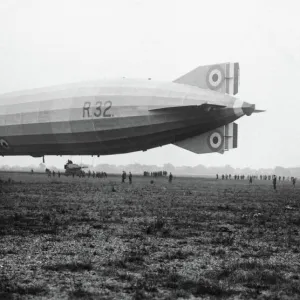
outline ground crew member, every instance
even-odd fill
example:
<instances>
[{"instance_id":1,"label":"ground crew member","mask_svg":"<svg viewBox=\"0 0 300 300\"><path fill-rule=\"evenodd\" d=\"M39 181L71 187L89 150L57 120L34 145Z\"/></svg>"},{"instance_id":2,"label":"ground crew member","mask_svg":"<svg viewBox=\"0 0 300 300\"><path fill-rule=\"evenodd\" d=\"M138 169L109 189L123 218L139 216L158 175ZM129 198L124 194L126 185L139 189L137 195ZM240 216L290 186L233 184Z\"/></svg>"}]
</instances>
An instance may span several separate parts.
<instances>
[{"instance_id":1,"label":"ground crew member","mask_svg":"<svg viewBox=\"0 0 300 300\"><path fill-rule=\"evenodd\" d=\"M276 182L277 180L276 175L274 175L273 180L273 187L275 191L277 191L276 188Z\"/></svg>"},{"instance_id":2,"label":"ground crew member","mask_svg":"<svg viewBox=\"0 0 300 300\"><path fill-rule=\"evenodd\" d=\"M169 178L169 183L172 183L173 176L171 172L170 171Z\"/></svg>"},{"instance_id":3,"label":"ground crew member","mask_svg":"<svg viewBox=\"0 0 300 300\"><path fill-rule=\"evenodd\" d=\"M122 183L124 183L126 178L126 174L125 171L123 171L122 176Z\"/></svg>"},{"instance_id":4,"label":"ground crew member","mask_svg":"<svg viewBox=\"0 0 300 300\"><path fill-rule=\"evenodd\" d=\"M130 171L129 173L129 184L133 183L132 182L132 175Z\"/></svg>"}]
</instances>

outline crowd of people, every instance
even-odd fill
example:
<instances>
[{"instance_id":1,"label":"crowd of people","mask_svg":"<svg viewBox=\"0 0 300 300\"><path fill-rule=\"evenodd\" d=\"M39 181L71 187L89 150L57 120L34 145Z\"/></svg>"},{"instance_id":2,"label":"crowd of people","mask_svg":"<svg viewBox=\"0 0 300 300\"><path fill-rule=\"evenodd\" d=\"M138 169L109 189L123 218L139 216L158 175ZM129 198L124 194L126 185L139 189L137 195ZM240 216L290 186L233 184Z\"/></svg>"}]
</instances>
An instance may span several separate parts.
<instances>
[{"instance_id":1,"label":"crowd of people","mask_svg":"<svg viewBox=\"0 0 300 300\"><path fill-rule=\"evenodd\" d=\"M167 171L158 171L152 172L144 171L143 175L146 177L150 177L148 176L155 177L159 177L166 176L168 175Z\"/></svg>"},{"instance_id":2,"label":"crowd of people","mask_svg":"<svg viewBox=\"0 0 300 300\"><path fill-rule=\"evenodd\" d=\"M105 172L94 172L96 171L91 172L90 170L87 172L85 172L81 170L80 172L72 172L71 174L67 174L73 177L77 176L81 178L86 177L91 178L107 178L107 173ZM54 169L52 172L47 168L45 171L49 178L50 177L56 177L56 175L60 178L61 175L64 174L59 171L55 172ZM33 170L30 172L33 173Z\"/></svg>"},{"instance_id":3,"label":"crowd of people","mask_svg":"<svg viewBox=\"0 0 300 300\"><path fill-rule=\"evenodd\" d=\"M229 180L243 180L247 179L251 185L254 180L272 180L274 190L278 189L277 188L277 182L284 181L288 182L291 181L294 188L295 186L297 178L292 176L291 177L287 176L287 177L283 176L269 175L241 175L221 174L223 175L216 174L216 179ZM89 170L86 174L83 170L79 175L73 172L72 176L75 177L76 175L80 177L97 178L107 178L107 172L92 172ZM167 171L149 172L145 171L143 174L144 176L159 177L168 175ZM61 174L62 175L60 171L55 172L53 169L52 173L48 168L45 171L48 177L55 177L56 175L60 178ZM123 184L127 177L127 173L123 170L121 177ZM172 173L170 171L168 178L168 182L172 183L173 177ZM128 175L129 184L132 184L132 174L130 171ZM33 173L33 170L30 171Z\"/></svg>"},{"instance_id":4,"label":"crowd of people","mask_svg":"<svg viewBox=\"0 0 300 300\"><path fill-rule=\"evenodd\" d=\"M223 174L219 176L219 174L216 174L216 179L229 180L233 179L236 180L246 180L244 179L251 180L249 179L256 180L273 180L274 176L279 180L277 181L294 181L292 180L297 178L293 177L278 176L274 175L246 175L248 176L243 175L239 175Z\"/></svg>"},{"instance_id":5,"label":"crowd of people","mask_svg":"<svg viewBox=\"0 0 300 300\"><path fill-rule=\"evenodd\" d=\"M296 177L292 177L278 176L278 177L275 175L246 175L248 176L242 175L233 175L233 176L230 174L222 174L220 177L223 180L232 180L230 179L239 180L243 180L247 179L251 185L253 182L253 180L272 180L274 190L276 190L277 180L280 182L281 181L287 181L287 182L291 181L293 186L295 187L296 181ZM216 174L216 179L218 180L219 178L219 174Z\"/></svg>"},{"instance_id":6,"label":"crowd of people","mask_svg":"<svg viewBox=\"0 0 300 300\"><path fill-rule=\"evenodd\" d=\"M277 190L277 176L275 175L272 176L273 187L276 192ZM296 181L296 177L290 177L292 178L287 177L287 181L291 181L293 186L294 187L295 187ZM285 177L281 178L279 175L278 180L279 181L281 181L282 178L282 181L285 181Z\"/></svg>"},{"instance_id":7,"label":"crowd of people","mask_svg":"<svg viewBox=\"0 0 300 300\"><path fill-rule=\"evenodd\" d=\"M151 171L151 176L157 177L158 176L166 176L167 174L167 172L166 171L163 171L159 172L152 172ZM125 183L125 181L127 177L127 174L124 170L122 173L121 180L122 178L122 183ZM129 181L129 184L132 184L132 174L130 171L128 177ZM170 183L171 183L173 179L173 176L171 172L168 177L169 184ZM147 173L150 174L149 172L148 172L144 172L144 177L145 176L149 176ZM145 174L146 173L146 174L146 175Z\"/></svg>"}]
</instances>

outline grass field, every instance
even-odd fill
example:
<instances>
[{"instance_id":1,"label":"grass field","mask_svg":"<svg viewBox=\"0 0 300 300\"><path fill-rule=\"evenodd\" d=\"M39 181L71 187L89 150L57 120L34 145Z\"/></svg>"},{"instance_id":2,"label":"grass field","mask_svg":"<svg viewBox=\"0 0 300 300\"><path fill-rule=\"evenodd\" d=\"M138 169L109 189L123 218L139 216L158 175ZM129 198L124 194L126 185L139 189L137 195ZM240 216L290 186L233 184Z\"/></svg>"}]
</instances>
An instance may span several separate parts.
<instances>
[{"instance_id":1,"label":"grass field","mask_svg":"<svg viewBox=\"0 0 300 300\"><path fill-rule=\"evenodd\" d=\"M291 182L279 183L277 192L273 191L271 181L255 181L251 186L247 181L221 180L192 178L175 178L170 185L165 178L155 179L152 185L149 178L134 177L132 185L120 183L121 178L110 176L106 179L49 178L45 175L17 174L3 174L0 195L0 299L219 299L300 299L300 187L293 188Z\"/></svg>"}]
</instances>

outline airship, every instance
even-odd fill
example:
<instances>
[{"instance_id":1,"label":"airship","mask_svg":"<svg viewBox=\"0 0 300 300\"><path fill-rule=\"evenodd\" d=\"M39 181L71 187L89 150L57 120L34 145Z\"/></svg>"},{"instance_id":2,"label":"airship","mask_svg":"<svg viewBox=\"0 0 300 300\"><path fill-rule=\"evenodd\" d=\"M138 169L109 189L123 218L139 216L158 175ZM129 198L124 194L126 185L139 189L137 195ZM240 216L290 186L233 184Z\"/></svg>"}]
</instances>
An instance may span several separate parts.
<instances>
[{"instance_id":1,"label":"airship","mask_svg":"<svg viewBox=\"0 0 300 300\"><path fill-rule=\"evenodd\" d=\"M237 147L238 137L238 125L234 122L244 115L248 116L259 111L255 109L255 105L243 101L235 96L238 92L240 77L239 63L222 63L212 65L200 66L171 82L154 81L149 78L141 80L122 78L114 80L105 80L91 81L13 92L0 95L0 155L5 156L29 155L35 157L43 157L47 155L107 155L143 151L168 144L172 144L197 154L208 153L221 153Z\"/></svg>"}]
</instances>

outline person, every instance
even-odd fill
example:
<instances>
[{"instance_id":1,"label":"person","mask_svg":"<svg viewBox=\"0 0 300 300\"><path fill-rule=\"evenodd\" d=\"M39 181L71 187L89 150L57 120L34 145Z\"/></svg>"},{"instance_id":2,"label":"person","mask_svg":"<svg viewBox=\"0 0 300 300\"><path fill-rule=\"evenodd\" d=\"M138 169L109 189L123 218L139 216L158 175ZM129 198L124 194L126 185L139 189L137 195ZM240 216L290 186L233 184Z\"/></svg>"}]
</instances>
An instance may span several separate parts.
<instances>
[{"instance_id":1,"label":"person","mask_svg":"<svg viewBox=\"0 0 300 300\"><path fill-rule=\"evenodd\" d=\"M251 185L252 183L252 176L250 176L249 181Z\"/></svg>"},{"instance_id":2,"label":"person","mask_svg":"<svg viewBox=\"0 0 300 300\"><path fill-rule=\"evenodd\" d=\"M295 187L296 179L294 176L292 180L293 187Z\"/></svg>"},{"instance_id":3,"label":"person","mask_svg":"<svg viewBox=\"0 0 300 300\"><path fill-rule=\"evenodd\" d=\"M277 179L275 174L273 177L273 187L275 191L277 191L276 188L276 183Z\"/></svg>"},{"instance_id":4,"label":"person","mask_svg":"<svg viewBox=\"0 0 300 300\"><path fill-rule=\"evenodd\" d=\"M132 182L132 175L130 171L129 173L129 184L133 183Z\"/></svg>"},{"instance_id":5,"label":"person","mask_svg":"<svg viewBox=\"0 0 300 300\"><path fill-rule=\"evenodd\" d=\"M61 174L59 170L58 172L58 176L60 179Z\"/></svg>"},{"instance_id":6,"label":"person","mask_svg":"<svg viewBox=\"0 0 300 300\"><path fill-rule=\"evenodd\" d=\"M47 168L46 167L46 172L49 178L50 176L51 178L51 171Z\"/></svg>"},{"instance_id":7,"label":"person","mask_svg":"<svg viewBox=\"0 0 300 300\"><path fill-rule=\"evenodd\" d=\"M169 178L169 183L172 183L173 176L171 172L170 171Z\"/></svg>"},{"instance_id":8,"label":"person","mask_svg":"<svg viewBox=\"0 0 300 300\"><path fill-rule=\"evenodd\" d=\"M218 174L216 174L216 178L218 181Z\"/></svg>"},{"instance_id":9,"label":"person","mask_svg":"<svg viewBox=\"0 0 300 300\"><path fill-rule=\"evenodd\" d=\"M126 178L126 174L125 171L123 171L122 176L122 183L124 183Z\"/></svg>"}]
</instances>

